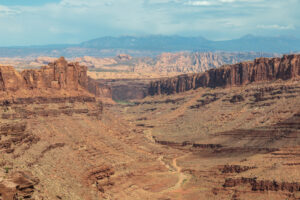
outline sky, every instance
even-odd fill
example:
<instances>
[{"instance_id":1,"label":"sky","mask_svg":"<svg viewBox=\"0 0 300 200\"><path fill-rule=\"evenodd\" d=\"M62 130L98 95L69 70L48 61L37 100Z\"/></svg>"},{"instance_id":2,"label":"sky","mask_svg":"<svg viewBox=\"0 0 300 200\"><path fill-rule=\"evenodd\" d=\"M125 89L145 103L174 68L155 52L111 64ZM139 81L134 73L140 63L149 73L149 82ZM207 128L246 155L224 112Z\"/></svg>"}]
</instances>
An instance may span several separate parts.
<instances>
[{"instance_id":1,"label":"sky","mask_svg":"<svg viewBox=\"0 0 300 200\"><path fill-rule=\"evenodd\" d=\"M239 38L245 35L250 34L265 36L274 36L285 35L298 37L300 30L300 0L0 0L0 46L40 45L49 44L67 44L78 43L92 39L105 36L121 36L130 35L134 36L163 35L202 36L211 40L225 40Z\"/></svg>"}]
</instances>

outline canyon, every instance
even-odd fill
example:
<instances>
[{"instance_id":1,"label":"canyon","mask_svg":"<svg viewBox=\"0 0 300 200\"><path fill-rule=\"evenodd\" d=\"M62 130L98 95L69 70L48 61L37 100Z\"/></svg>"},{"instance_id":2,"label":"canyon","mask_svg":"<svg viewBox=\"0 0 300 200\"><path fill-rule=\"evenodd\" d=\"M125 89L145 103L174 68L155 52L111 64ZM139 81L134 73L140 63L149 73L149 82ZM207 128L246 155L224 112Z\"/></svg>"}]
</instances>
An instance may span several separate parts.
<instances>
[{"instance_id":1,"label":"canyon","mask_svg":"<svg viewBox=\"0 0 300 200\"><path fill-rule=\"evenodd\" d=\"M127 54L120 54L113 57L94 57L90 56L78 57L70 57L74 62L78 62L82 65L87 66L90 72L102 72L97 74L100 76L104 76L106 72L127 72L140 73L140 75L148 73L154 74L157 73L164 73L165 76L169 73L190 73L203 72L212 68L217 68L225 64L235 64L244 61L252 60L258 57L274 57L281 54L270 53L250 52L195 52L183 51L181 52L166 52L153 57L133 57ZM40 56L42 57L35 58L29 57L21 59L13 58L1 58L2 62L14 64L20 67L38 67L56 61L55 57Z\"/></svg>"},{"instance_id":2,"label":"canyon","mask_svg":"<svg viewBox=\"0 0 300 200\"><path fill-rule=\"evenodd\" d=\"M114 85L115 78L100 79L96 80L89 76L88 67L78 62L68 62L63 57L48 62L39 69L17 69L4 65L0 67L0 199L6 200L23 199L68 199L72 200L121 199L217 199L250 199L300 199L299 157L300 153L300 55L285 55L280 58L258 58L254 60L220 67L199 73L192 73L166 78L157 77L146 79L121 79ZM119 58L126 62L132 58L122 54ZM112 97L123 101L113 101Z\"/></svg>"},{"instance_id":3,"label":"canyon","mask_svg":"<svg viewBox=\"0 0 300 200\"><path fill-rule=\"evenodd\" d=\"M93 79L95 79L99 86L97 93L108 97L112 97L114 100L121 101L139 98L140 99L148 95L148 84L154 80L165 77L170 77L182 74L189 73L203 72L210 69L219 67L225 64L233 64L244 61L251 60L257 57L272 57L278 55L273 53L239 52L185 52L162 53L154 57L133 57L127 54L120 54L114 57L109 57L103 58L87 56L81 57L75 57L69 59L74 63L78 62L80 66L87 66L87 75ZM21 71L29 69L38 69L42 66L46 66L50 63L55 62L57 58L44 56L36 58L32 57L18 58L0 58L0 63L7 65L12 65L16 67L16 70ZM95 92L95 81L93 81L94 83L90 83L89 86Z\"/></svg>"}]
</instances>

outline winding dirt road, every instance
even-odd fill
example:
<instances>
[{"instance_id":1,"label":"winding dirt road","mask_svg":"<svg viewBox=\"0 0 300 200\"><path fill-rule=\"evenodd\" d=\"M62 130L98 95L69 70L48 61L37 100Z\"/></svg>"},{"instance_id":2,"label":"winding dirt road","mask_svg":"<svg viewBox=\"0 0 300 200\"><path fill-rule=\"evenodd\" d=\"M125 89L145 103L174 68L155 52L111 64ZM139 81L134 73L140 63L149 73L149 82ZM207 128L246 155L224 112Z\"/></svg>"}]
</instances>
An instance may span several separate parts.
<instances>
[{"instance_id":1,"label":"winding dirt road","mask_svg":"<svg viewBox=\"0 0 300 200\"><path fill-rule=\"evenodd\" d=\"M173 186L165 190L161 191L161 193L164 193L176 190L180 188L181 188L184 183L185 182L189 181L190 177L189 175L182 172L182 168L177 165L177 160L185 157L189 155L191 153L189 153L182 156L178 157L172 159L172 164L171 166L163 160L163 156L160 156L158 160L162 162L161 163L169 169L169 170L173 168L174 169L176 170L171 173L176 173L178 175L178 179L177 183Z\"/></svg>"}]
</instances>

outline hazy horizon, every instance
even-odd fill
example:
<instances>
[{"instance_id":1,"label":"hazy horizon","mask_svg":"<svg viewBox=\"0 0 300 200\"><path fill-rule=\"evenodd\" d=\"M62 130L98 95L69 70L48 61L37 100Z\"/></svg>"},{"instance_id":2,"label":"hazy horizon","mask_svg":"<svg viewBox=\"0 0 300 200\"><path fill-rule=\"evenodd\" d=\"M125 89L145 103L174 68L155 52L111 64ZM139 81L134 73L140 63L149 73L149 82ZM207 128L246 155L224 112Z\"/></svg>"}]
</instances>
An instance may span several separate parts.
<instances>
[{"instance_id":1,"label":"hazy horizon","mask_svg":"<svg viewBox=\"0 0 300 200\"><path fill-rule=\"evenodd\" d=\"M29 1L23 0L4 0L0 2L0 24L2 28L0 35L0 46L21 46L55 44L75 44L92 39L107 36L117 37L124 36L169 35L191 36L195 37L200 36L212 41L228 40L240 38L248 34L271 37L282 35L297 37L300 33L299 20L300 15L298 11L300 7L300 2L296 0L288 0L284 1L276 0L183 0L140 0L136 1L122 0L106 0L102 1L90 0L47 0L43 1L33 0Z\"/></svg>"},{"instance_id":2,"label":"hazy horizon","mask_svg":"<svg viewBox=\"0 0 300 200\"><path fill-rule=\"evenodd\" d=\"M99 39L106 38L117 38L134 37L138 38L157 37L175 37L194 38L201 38L205 39L209 41L215 42L228 41L235 40L247 37L247 36L251 36L261 38L267 37L268 38L281 38L279 37L287 38L291 38L300 39L299 37L292 35L277 35L271 36L263 35L249 34L243 35L239 37L228 39L212 40L200 35L190 36L179 35L177 34L172 35L154 34L151 34L147 35L123 35L115 36L107 35L99 37L92 38L88 38L78 42L68 43L48 43L21 45L8 45L0 46L1 47L9 48L12 47L12 48L16 47L25 47L46 46L65 45L77 45L86 42Z\"/></svg>"}]
</instances>

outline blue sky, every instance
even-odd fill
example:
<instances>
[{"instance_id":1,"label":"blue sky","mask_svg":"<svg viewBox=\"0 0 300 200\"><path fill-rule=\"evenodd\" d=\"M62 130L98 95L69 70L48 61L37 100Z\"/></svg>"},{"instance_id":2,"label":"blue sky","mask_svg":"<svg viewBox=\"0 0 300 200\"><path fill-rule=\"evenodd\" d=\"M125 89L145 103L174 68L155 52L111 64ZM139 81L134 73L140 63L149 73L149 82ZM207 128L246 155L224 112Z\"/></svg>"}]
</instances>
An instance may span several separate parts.
<instances>
[{"instance_id":1,"label":"blue sky","mask_svg":"<svg viewBox=\"0 0 300 200\"><path fill-rule=\"evenodd\" d=\"M238 38L247 34L251 34L268 36L289 35L298 37L300 30L300 0L0 0L0 46L23 45L55 44L60 43L76 43L95 38L105 36L116 36L129 35L140 36L153 34L172 35L195 36L202 36L214 40L220 40Z\"/></svg>"}]
</instances>

